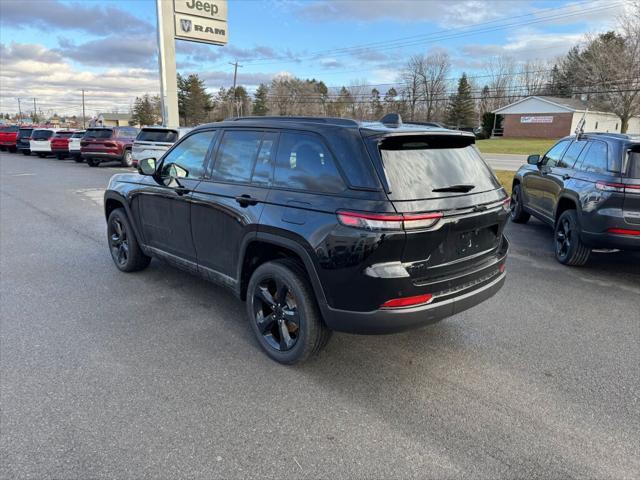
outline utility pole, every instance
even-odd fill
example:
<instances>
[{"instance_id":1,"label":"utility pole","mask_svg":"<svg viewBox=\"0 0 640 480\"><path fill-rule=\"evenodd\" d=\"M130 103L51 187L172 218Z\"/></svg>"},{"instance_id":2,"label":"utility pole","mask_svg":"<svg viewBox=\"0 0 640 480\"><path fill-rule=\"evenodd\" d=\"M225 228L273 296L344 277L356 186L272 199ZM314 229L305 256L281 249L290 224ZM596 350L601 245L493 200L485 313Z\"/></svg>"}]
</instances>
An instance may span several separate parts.
<instances>
[{"instance_id":1,"label":"utility pole","mask_svg":"<svg viewBox=\"0 0 640 480\"><path fill-rule=\"evenodd\" d=\"M22 122L22 115L21 108L20 99L18 96L17 101L18 101L19 115L19 123L21 126Z\"/></svg>"},{"instance_id":2,"label":"utility pole","mask_svg":"<svg viewBox=\"0 0 640 480\"><path fill-rule=\"evenodd\" d=\"M33 100L34 106L34 115L37 119L37 110L36 103L36 99L34 96ZM33 118L32 120L34 120Z\"/></svg>"},{"instance_id":3,"label":"utility pole","mask_svg":"<svg viewBox=\"0 0 640 480\"><path fill-rule=\"evenodd\" d=\"M83 125L83 129L87 128L86 127L85 118L85 91L86 90L82 89L82 107Z\"/></svg>"},{"instance_id":4,"label":"utility pole","mask_svg":"<svg viewBox=\"0 0 640 480\"><path fill-rule=\"evenodd\" d=\"M162 0L156 0L156 4L158 28L158 56L160 75L160 92L163 126L174 127L179 127L179 114L177 84L175 43L174 6L174 2Z\"/></svg>"},{"instance_id":5,"label":"utility pole","mask_svg":"<svg viewBox=\"0 0 640 480\"><path fill-rule=\"evenodd\" d=\"M234 94L234 104L236 112L236 115L239 116L239 107L238 103L236 90L237 78L237 71L238 67L242 67L243 66L238 64L237 60L234 62L229 62L229 64L234 66L233 88Z\"/></svg>"}]
</instances>

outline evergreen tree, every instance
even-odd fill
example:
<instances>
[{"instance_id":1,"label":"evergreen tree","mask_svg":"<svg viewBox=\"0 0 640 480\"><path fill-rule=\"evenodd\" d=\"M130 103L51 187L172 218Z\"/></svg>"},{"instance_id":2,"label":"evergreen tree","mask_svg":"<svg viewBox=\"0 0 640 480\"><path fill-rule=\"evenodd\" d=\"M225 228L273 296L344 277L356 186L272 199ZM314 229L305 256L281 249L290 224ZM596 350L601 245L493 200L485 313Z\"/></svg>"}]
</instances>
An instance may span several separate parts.
<instances>
[{"instance_id":1,"label":"evergreen tree","mask_svg":"<svg viewBox=\"0 0 640 480\"><path fill-rule=\"evenodd\" d=\"M213 107L212 99L212 95L207 92L204 83L197 74L191 74L186 79L178 74L178 101L179 113L181 120L181 125L186 126L194 126L206 122Z\"/></svg>"},{"instance_id":2,"label":"evergreen tree","mask_svg":"<svg viewBox=\"0 0 640 480\"><path fill-rule=\"evenodd\" d=\"M269 110L267 100L268 102L268 96L269 90L268 86L264 84L260 84L256 91L254 96L253 107L253 115L262 116L266 115Z\"/></svg>"},{"instance_id":3,"label":"evergreen tree","mask_svg":"<svg viewBox=\"0 0 640 480\"><path fill-rule=\"evenodd\" d=\"M396 98L398 94L395 88L391 87L386 93L383 100L384 104L384 113L392 113L396 112L397 108L397 102Z\"/></svg>"},{"instance_id":4,"label":"evergreen tree","mask_svg":"<svg viewBox=\"0 0 640 480\"><path fill-rule=\"evenodd\" d=\"M383 108L380 99L380 92L375 88L371 89L370 111L372 118L378 120L383 116Z\"/></svg>"},{"instance_id":5,"label":"evergreen tree","mask_svg":"<svg viewBox=\"0 0 640 480\"><path fill-rule=\"evenodd\" d=\"M131 124L145 126L154 125L159 123L159 97L151 97L148 93L141 97L136 97L132 110Z\"/></svg>"},{"instance_id":6,"label":"evergreen tree","mask_svg":"<svg viewBox=\"0 0 640 480\"><path fill-rule=\"evenodd\" d=\"M458 128L468 127L475 127L475 113L474 102L472 96L471 87L464 72L458 82L458 86L457 93L452 95L450 99L448 114L447 120L450 126Z\"/></svg>"}]
</instances>

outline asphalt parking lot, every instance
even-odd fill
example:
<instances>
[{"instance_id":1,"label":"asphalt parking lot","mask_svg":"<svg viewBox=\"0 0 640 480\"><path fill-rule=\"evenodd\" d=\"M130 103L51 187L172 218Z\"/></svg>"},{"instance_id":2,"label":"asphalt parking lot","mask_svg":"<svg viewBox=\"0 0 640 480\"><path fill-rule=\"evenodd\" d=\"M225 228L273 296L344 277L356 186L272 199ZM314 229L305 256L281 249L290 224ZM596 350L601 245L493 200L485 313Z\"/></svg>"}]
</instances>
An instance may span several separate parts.
<instances>
[{"instance_id":1,"label":"asphalt parking lot","mask_svg":"<svg viewBox=\"0 0 640 480\"><path fill-rule=\"evenodd\" d=\"M597 253L585 268L564 268L553 259L550 230L538 222L507 227L511 245L507 284L496 297L469 311L425 329L392 336L367 337L336 334L319 357L299 367L286 367L275 363L262 354L246 322L243 306L227 291L154 260L148 270L125 276L113 266L106 244L105 223L100 204L101 191L119 167L91 168L84 164L3 153L0 157L0 401L0 478L169 478L176 477L215 478L640 478L640 254Z\"/></svg>"}]
</instances>

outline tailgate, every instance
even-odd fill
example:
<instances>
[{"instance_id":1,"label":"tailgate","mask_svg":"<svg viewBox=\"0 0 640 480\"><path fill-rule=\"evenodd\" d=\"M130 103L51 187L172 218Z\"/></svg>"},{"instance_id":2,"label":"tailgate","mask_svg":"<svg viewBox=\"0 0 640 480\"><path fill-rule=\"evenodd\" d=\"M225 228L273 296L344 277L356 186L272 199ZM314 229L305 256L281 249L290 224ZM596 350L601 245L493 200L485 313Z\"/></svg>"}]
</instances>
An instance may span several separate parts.
<instances>
[{"instance_id":1,"label":"tailgate","mask_svg":"<svg viewBox=\"0 0 640 480\"><path fill-rule=\"evenodd\" d=\"M420 268L409 268L410 274L417 280L420 276L437 277L444 275L451 275L496 256L502 241L503 230L508 216L507 194L475 148L473 136L461 135L457 132L446 133L446 132L388 136L377 139L377 149L387 185L387 195L397 212L409 215L428 213L437 213L442 215L441 219L428 228L407 229L402 261Z\"/></svg>"},{"instance_id":2,"label":"tailgate","mask_svg":"<svg viewBox=\"0 0 640 480\"><path fill-rule=\"evenodd\" d=\"M505 192L500 189L489 192L450 199L447 203L451 203L453 208L445 209L443 201L429 202L412 202L408 205L403 202L393 202L395 207L399 212L438 211L443 213L442 219L430 229L407 231L402 258L403 263L415 263L421 267L408 270L416 281L423 276L436 277L453 274L459 271L468 269L472 265L481 264L491 257L495 257L502 242L503 231L508 214L508 206L505 202Z\"/></svg>"}]
</instances>

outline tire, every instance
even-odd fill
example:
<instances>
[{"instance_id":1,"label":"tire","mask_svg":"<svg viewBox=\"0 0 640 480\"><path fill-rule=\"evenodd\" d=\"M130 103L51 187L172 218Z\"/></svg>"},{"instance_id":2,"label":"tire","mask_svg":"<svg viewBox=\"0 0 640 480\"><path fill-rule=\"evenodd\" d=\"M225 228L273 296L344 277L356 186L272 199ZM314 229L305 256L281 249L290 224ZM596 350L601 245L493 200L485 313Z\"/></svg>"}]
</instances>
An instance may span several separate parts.
<instances>
[{"instance_id":1,"label":"tire","mask_svg":"<svg viewBox=\"0 0 640 480\"><path fill-rule=\"evenodd\" d=\"M56 158L59 160L62 160L66 158L67 157L63 154L56 154Z\"/></svg>"},{"instance_id":2,"label":"tire","mask_svg":"<svg viewBox=\"0 0 640 480\"><path fill-rule=\"evenodd\" d=\"M117 268L124 272L131 272L143 270L149 265L151 258L143 253L139 246L133 230L124 209L119 208L112 211L108 218L107 231L107 239L112 258Z\"/></svg>"},{"instance_id":3,"label":"tire","mask_svg":"<svg viewBox=\"0 0 640 480\"><path fill-rule=\"evenodd\" d=\"M555 255L557 260L564 265L575 266L583 266L588 260L591 253L591 249L584 245L580 239L580 228L576 211L574 210L566 210L561 214L556 223L554 231Z\"/></svg>"},{"instance_id":4,"label":"tire","mask_svg":"<svg viewBox=\"0 0 640 480\"><path fill-rule=\"evenodd\" d=\"M132 152L130 149L126 149L123 154L123 156L121 162L122 166L131 168L133 163L132 156Z\"/></svg>"},{"instance_id":5,"label":"tire","mask_svg":"<svg viewBox=\"0 0 640 480\"><path fill-rule=\"evenodd\" d=\"M516 184L513 189L511 198L510 209L510 216L511 220L515 223L527 223L530 218L530 214L523 210L522 197L522 192L520 184Z\"/></svg>"},{"instance_id":6,"label":"tire","mask_svg":"<svg viewBox=\"0 0 640 480\"><path fill-rule=\"evenodd\" d=\"M294 364L299 363L318 353L328 342L332 333L323 322L313 291L303 267L296 260L284 259L264 263L255 270L250 279L247 291L247 314L251 328L264 352L272 359L283 364Z\"/></svg>"},{"instance_id":7,"label":"tire","mask_svg":"<svg viewBox=\"0 0 640 480\"><path fill-rule=\"evenodd\" d=\"M10 153L15 153L17 152L17 148L15 147L10 147L9 150Z\"/></svg>"},{"instance_id":8,"label":"tire","mask_svg":"<svg viewBox=\"0 0 640 480\"><path fill-rule=\"evenodd\" d=\"M84 159L79 155L74 155L73 158L76 163L83 163L84 161Z\"/></svg>"},{"instance_id":9,"label":"tire","mask_svg":"<svg viewBox=\"0 0 640 480\"><path fill-rule=\"evenodd\" d=\"M32 153L28 150L22 150L23 155L28 156L32 155L30 154Z\"/></svg>"},{"instance_id":10,"label":"tire","mask_svg":"<svg viewBox=\"0 0 640 480\"><path fill-rule=\"evenodd\" d=\"M93 158L88 158L87 157L86 162L90 167L95 167L99 166L99 161Z\"/></svg>"}]
</instances>

